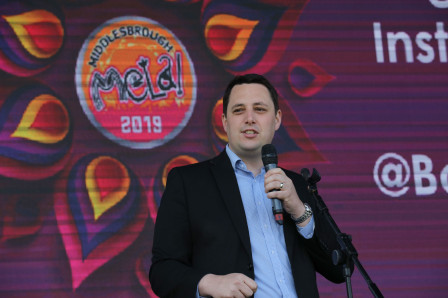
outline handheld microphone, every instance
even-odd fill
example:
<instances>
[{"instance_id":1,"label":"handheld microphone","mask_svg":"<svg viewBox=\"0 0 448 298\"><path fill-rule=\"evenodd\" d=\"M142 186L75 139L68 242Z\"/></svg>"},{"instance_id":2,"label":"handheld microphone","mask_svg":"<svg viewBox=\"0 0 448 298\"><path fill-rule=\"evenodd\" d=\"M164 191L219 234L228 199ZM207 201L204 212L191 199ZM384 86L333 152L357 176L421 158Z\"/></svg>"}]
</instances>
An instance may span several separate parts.
<instances>
[{"instance_id":1,"label":"handheld microphone","mask_svg":"<svg viewBox=\"0 0 448 298\"><path fill-rule=\"evenodd\" d=\"M271 144L267 144L262 147L262 158L263 164L265 168L265 170L267 173L270 169L277 168L278 159L277 154L275 147ZM283 209L282 202L278 199L273 197L272 202L272 208L275 220L280 225L284 224L283 223ZM270 190L273 191L275 190Z\"/></svg>"}]
</instances>

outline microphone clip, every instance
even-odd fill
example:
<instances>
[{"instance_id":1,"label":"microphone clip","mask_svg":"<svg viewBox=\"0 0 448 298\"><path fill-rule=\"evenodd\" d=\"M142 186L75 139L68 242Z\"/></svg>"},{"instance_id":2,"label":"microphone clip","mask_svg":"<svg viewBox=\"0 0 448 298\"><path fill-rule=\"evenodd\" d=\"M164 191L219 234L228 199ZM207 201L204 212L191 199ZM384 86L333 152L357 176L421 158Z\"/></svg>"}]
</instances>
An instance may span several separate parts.
<instances>
[{"instance_id":1,"label":"microphone clip","mask_svg":"<svg viewBox=\"0 0 448 298\"><path fill-rule=\"evenodd\" d=\"M321 177L319 173L316 169L317 168L313 168L311 176L309 171L308 168L304 168L301 170L301 174L305 180L308 184L308 190L312 193L317 193L317 185L316 185L321 179Z\"/></svg>"}]
</instances>

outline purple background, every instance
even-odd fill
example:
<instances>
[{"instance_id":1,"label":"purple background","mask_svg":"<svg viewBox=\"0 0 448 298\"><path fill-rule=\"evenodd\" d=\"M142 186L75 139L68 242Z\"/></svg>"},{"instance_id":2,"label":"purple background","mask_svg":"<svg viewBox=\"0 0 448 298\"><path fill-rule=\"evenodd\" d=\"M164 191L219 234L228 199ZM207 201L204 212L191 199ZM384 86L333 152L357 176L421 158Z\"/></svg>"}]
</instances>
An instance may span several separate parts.
<instances>
[{"instance_id":1,"label":"purple background","mask_svg":"<svg viewBox=\"0 0 448 298\"><path fill-rule=\"evenodd\" d=\"M434 38L429 42L435 50L434 61L425 65L415 58L420 51L414 41L417 33L423 31L434 35L437 22L443 22L447 31L448 9L435 8L429 1L335 1L311 0L305 7L293 30L291 39L276 66L265 74L274 84L283 98L288 102L312 142L328 162L322 163L302 161L306 167L318 169L323 178L317 187L342 231L352 235L360 260L385 297L444 297L448 291L448 199L448 193L442 186L440 172L448 163L448 75L446 62L440 62L437 44ZM152 180L160 177L160 168L171 158L183 153L208 158L215 154L211 145L210 111L232 75L226 71L225 67L207 48L201 25L201 2L190 4L129 0L124 1L71 1L67 4L59 4L65 18L66 38L61 52L50 68L37 75L25 79L0 71L0 81L16 84L29 81L39 82L50 87L67 106L72 116L74 131L72 161L90 153L108 154L118 157L136 174L149 194L153 193ZM195 109L189 123L176 138L163 146L148 150L136 150L120 146L105 138L88 120L81 108L74 84L74 75L77 55L86 37L106 20L125 15L137 15L153 19L172 31L185 46L194 64L197 80L197 100ZM153 223L151 217L134 243L93 273L74 291L71 286L71 272L52 206L57 176L34 182L0 177L0 209L19 194L31 209L37 204L44 220L38 232L30 236L0 243L0 295L20 297L40 296L53 297L125 296L132 297L148 297L148 292L135 275L134 268L137 257L145 253L148 261L152 240ZM380 191L373 177L375 163L384 153L395 152L407 161L411 168L408 193L399 197L391 197ZM336 78L313 96L303 99L291 90L288 80L288 65L298 57L311 60ZM411 155L423 154L431 159L437 183L436 193L428 195L416 195ZM405 63L402 45L398 46L398 63L390 63L387 56L386 32L407 32L413 41L414 63ZM373 22L381 22L386 62L377 64L373 34ZM319 277L321 297L345 297L345 286L332 284ZM352 282L355 297L370 297L370 293L359 272L355 271ZM288 167L288 161L281 161L283 166ZM3 211L0 220L6 220ZM0 87L6 89L4 82Z\"/></svg>"}]
</instances>

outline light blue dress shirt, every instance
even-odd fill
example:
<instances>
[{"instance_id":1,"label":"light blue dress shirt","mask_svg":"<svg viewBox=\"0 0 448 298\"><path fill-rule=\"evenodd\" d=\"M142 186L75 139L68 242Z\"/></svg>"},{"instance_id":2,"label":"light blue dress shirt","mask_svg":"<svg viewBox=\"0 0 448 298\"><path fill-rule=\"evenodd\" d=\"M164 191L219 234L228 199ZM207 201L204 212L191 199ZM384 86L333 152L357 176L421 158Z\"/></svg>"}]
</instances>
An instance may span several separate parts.
<instances>
[{"instance_id":1,"label":"light blue dress shirt","mask_svg":"<svg viewBox=\"0 0 448 298\"><path fill-rule=\"evenodd\" d=\"M243 161L234 153L230 149L227 144L226 151L234 169L243 203L249 231L253 263L255 275L255 282L259 285L254 297L259 298L286 297L297 297L283 233L283 226L276 223L272 211L272 202L267 196L264 190L264 179L265 171L264 167L256 177L249 171ZM300 234L304 237L308 239L312 237L314 232L314 217L305 227L297 227ZM198 293L196 297L200 297Z\"/></svg>"}]
</instances>

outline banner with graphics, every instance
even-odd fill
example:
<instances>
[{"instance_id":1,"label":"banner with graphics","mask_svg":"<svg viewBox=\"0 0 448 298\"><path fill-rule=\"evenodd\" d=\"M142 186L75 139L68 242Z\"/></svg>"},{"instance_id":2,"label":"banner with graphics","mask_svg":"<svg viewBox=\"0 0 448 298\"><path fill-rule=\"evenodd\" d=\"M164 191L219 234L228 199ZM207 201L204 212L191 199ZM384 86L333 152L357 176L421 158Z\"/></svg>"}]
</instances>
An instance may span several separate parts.
<instances>
[{"instance_id":1,"label":"banner with graphics","mask_svg":"<svg viewBox=\"0 0 448 298\"><path fill-rule=\"evenodd\" d=\"M273 142L279 154L279 166L298 172L303 168L316 169L321 175L318 190L342 232L351 235L363 266L385 297L444 297L448 291L448 116L448 0L379 1L267 0L94 0L55 0L19 1L5 0L0 3L0 297L83 297L88 296L155 297L147 277L150 266L153 229L168 173L171 168L209 159L223 150L228 140L221 121L223 89L235 74L256 73L265 75L277 88L283 120ZM335 285L318 276L321 297L346 297L345 285ZM370 297L371 293L359 272L355 270L352 280L354 297Z\"/></svg>"}]
</instances>

